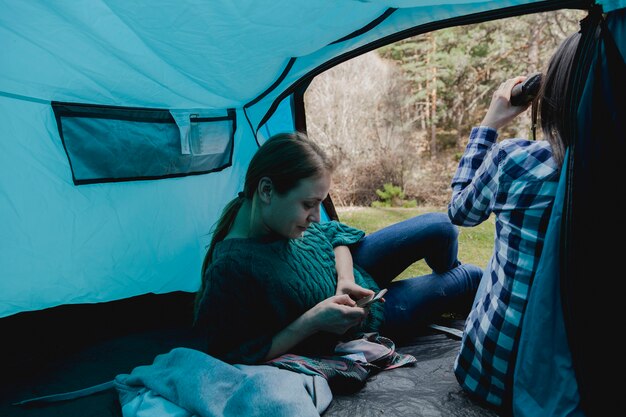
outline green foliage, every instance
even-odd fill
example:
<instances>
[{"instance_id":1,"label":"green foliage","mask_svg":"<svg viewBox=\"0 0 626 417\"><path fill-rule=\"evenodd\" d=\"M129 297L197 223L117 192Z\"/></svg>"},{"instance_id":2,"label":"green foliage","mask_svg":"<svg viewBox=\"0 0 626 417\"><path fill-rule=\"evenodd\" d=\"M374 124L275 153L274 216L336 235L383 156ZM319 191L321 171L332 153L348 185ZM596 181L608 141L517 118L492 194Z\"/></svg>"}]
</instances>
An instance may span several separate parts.
<instances>
[{"instance_id":1,"label":"green foliage","mask_svg":"<svg viewBox=\"0 0 626 417\"><path fill-rule=\"evenodd\" d=\"M454 148L456 144L458 135L458 131L441 131L437 133L437 137L440 145L440 149L447 149Z\"/></svg>"},{"instance_id":2,"label":"green foliage","mask_svg":"<svg viewBox=\"0 0 626 417\"><path fill-rule=\"evenodd\" d=\"M468 132L471 127L479 123L488 108L492 91L506 79L545 69L549 58L564 37L578 30L580 21L587 12L579 10L559 10L490 21L469 25L447 28L406 39L379 49L379 55L396 63L412 86L411 96L416 108L416 117L424 121L421 126L436 126L438 143L443 139L438 136L440 131ZM445 147L441 142L441 150Z\"/></svg>"},{"instance_id":3,"label":"green foliage","mask_svg":"<svg viewBox=\"0 0 626 417\"><path fill-rule=\"evenodd\" d=\"M408 208L417 206L416 200L405 200L405 194L399 186L395 186L390 183L384 183L382 191L381 189L375 190L380 200L372 202L372 207L401 207Z\"/></svg>"}]
</instances>

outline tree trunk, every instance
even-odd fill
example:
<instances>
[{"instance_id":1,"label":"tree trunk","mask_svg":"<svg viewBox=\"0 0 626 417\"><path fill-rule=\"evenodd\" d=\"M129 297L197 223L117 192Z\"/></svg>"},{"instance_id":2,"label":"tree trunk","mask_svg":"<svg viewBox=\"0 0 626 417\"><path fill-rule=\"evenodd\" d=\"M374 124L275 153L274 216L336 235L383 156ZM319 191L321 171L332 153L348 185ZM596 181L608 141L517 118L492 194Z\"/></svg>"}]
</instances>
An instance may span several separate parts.
<instances>
[{"instance_id":1,"label":"tree trunk","mask_svg":"<svg viewBox=\"0 0 626 417\"><path fill-rule=\"evenodd\" d=\"M542 25L535 25L531 30L531 35L529 41L528 56L530 67L528 73L534 72L538 70L539 62L539 54L540 40Z\"/></svg>"},{"instance_id":2,"label":"tree trunk","mask_svg":"<svg viewBox=\"0 0 626 417\"><path fill-rule=\"evenodd\" d=\"M465 134L466 133L462 132L463 123L465 115L465 110L463 109L458 109L458 116L456 119L456 132L457 130L456 139L454 145L455 149L456 149L460 148L460 144Z\"/></svg>"},{"instance_id":3,"label":"tree trunk","mask_svg":"<svg viewBox=\"0 0 626 417\"><path fill-rule=\"evenodd\" d=\"M419 117L421 129L422 132L427 130L426 129L428 116L427 103L426 104L422 102L418 102L416 105L417 108L419 113ZM418 93L422 91L423 89L422 82L418 83Z\"/></svg>"},{"instance_id":4,"label":"tree trunk","mask_svg":"<svg viewBox=\"0 0 626 417\"><path fill-rule=\"evenodd\" d=\"M431 72L432 76L431 82L432 88L430 96L431 96L431 116L430 120L431 128L431 157L436 157L437 153L436 121L437 99L437 69L436 62L433 58L433 64ZM434 56L436 52L436 37L431 33L431 53L430 55Z\"/></svg>"}]
</instances>

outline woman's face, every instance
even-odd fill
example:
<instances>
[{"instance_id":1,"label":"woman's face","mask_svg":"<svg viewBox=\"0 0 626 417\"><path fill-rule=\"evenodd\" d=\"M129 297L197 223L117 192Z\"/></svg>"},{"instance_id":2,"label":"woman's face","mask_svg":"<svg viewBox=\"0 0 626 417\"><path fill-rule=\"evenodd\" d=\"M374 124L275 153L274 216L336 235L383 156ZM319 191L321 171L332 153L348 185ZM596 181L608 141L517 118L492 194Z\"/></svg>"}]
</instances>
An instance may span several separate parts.
<instances>
[{"instance_id":1,"label":"woman's face","mask_svg":"<svg viewBox=\"0 0 626 417\"><path fill-rule=\"evenodd\" d=\"M263 216L265 225L269 232L273 232L287 238L299 238L311 223L320 221L320 207L321 203L327 196L330 188L331 180L329 173L321 176L307 178L299 181L298 186L283 195L278 194L274 192Z\"/></svg>"}]
</instances>

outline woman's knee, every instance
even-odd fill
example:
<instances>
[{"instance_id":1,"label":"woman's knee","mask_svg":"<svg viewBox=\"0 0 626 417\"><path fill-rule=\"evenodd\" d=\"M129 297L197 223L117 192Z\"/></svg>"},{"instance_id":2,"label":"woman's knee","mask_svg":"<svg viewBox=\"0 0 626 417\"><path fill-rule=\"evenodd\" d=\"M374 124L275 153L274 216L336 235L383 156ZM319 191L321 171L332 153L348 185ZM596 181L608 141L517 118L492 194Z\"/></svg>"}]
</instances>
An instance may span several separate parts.
<instances>
[{"instance_id":1,"label":"woman's knee","mask_svg":"<svg viewBox=\"0 0 626 417\"><path fill-rule=\"evenodd\" d=\"M483 269L475 265L471 264L463 264L458 267L463 270L467 277L467 281L469 285L468 285L471 291L476 291L479 285L483 275Z\"/></svg>"},{"instance_id":2,"label":"woman's knee","mask_svg":"<svg viewBox=\"0 0 626 417\"><path fill-rule=\"evenodd\" d=\"M458 236L459 232L458 227L453 224L447 214L448 213L433 213L437 215L437 221L438 221L443 234L447 236L451 240L456 240Z\"/></svg>"},{"instance_id":3,"label":"woman's knee","mask_svg":"<svg viewBox=\"0 0 626 417\"><path fill-rule=\"evenodd\" d=\"M458 238L459 231L458 227L453 224L446 213L432 212L434 213L427 213L420 216L420 220L428 225L428 228L440 238L449 241L454 241Z\"/></svg>"},{"instance_id":4,"label":"woman's knee","mask_svg":"<svg viewBox=\"0 0 626 417\"><path fill-rule=\"evenodd\" d=\"M425 261L434 272L439 273L443 273L459 265L458 257L458 228L452 224L446 213L429 213L419 216L422 223L421 233L423 242L428 242L428 253L425 257Z\"/></svg>"}]
</instances>

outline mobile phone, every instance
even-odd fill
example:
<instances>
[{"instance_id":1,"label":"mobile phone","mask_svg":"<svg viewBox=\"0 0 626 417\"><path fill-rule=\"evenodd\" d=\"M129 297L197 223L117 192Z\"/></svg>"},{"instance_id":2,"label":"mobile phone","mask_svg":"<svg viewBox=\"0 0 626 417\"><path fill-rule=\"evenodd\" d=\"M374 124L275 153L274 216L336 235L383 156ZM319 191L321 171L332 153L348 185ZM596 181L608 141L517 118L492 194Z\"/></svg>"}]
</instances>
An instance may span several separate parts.
<instances>
[{"instance_id":1,"label":"mobile phone","mask_svg":"<svg viewBox=\"0 0 626 417\"><path fill-rule=\"evenodd\" d=\"M367 307L373 303L381 300L384 295L387 291L387 289L383 289L378 292L374 294L360 299L356 302L357 306L357 307L361 307L363 308Z\"/></svg>"},{"instance_id":2,"label":"mobile phone","mask_svg":"<svg viewBox=\"0 0 626 417\"><path fill-rule=\"evenodd\" d=\"M512 90L510 101L513 106L523 106L535 99L540 89L543 76L541 72L537 72L529 75L526 80L515 85Z\"/></svg>"}]
</instances>

